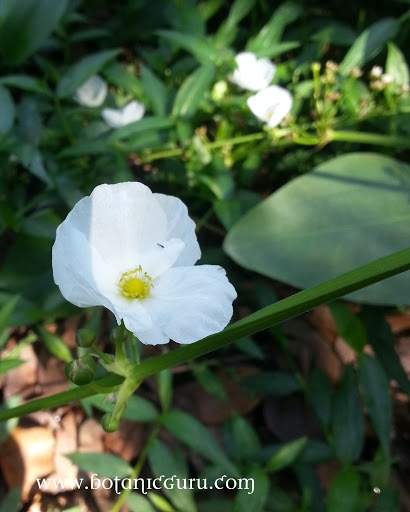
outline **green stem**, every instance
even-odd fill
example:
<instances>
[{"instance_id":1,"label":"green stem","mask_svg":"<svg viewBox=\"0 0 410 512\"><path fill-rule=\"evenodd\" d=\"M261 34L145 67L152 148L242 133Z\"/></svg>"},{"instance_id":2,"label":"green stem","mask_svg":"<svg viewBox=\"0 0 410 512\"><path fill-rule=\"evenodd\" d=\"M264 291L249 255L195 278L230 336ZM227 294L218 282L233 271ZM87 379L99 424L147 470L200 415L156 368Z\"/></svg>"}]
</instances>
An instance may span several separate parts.
<instances>
[{"instance_id":1,"label":"green stem","mask_svg":"<svg viewBox=\"0 0 410 512\"><path fill-rule=\"evenodd\" d=\"M227 327L224 331L209 336L197 342L167 353L155 358L144 360L138 367L138 379L141 380L150 375L156 374L160 371L189 361L225 346L236 340L253 334L289 319L320 305L324 304L382 280L410 269L410 248L403 250L377 260L295 294L258 311ZM102 385L107 387L107 394L114 387L124 381L121 376L113 375L89 385L48 397L30 402L18 407L0 412L0 421L43 409L61 406L76 400L97 394L96 385Z\"/></svg>"},{"instance_id":2,"label":"green stem","mask_svg":"<svg viewBox=\"0 0 410 512\"><path fill-rule=\"evenodd\" d=\"M156 439L158 435L161 425L160 419L158 419L152 431L148 440L145 444L143 449L133 470L130 476L131 482L138 478L140 474L147 457L149 450ZM109 512L119 512L123 503L128 495L132 490L131 486L123 490L119 498L113 507Z\"/></svg>"},{"instance_id":3,"label":"green stem","mask_svg":"<svg viewBox=\"0 0 410 512\"><path fill-rule=\"evenodd\" d=\"M352 131L333 131L329 130L326 134L326 142L339 141L369 144L393 147L397 147L410 148L410 139L404 137L384 135L371 133Z\"/></svg>"},{"instance_id":4,"label":"green stem","mask_svg":"<svg viewBox=\"0 0 410 512\"><path fill-rule=\"evenodd\" d=\"M133 354L135 364L139 364L140 362L140 357L137 345L137 340L135 336L132 332L129 332L129 337Z\"/></svg>"},{"instance_id":5,"label":"green stem","mask_svg":"<svg viewBox=\"0 0 410 512\"><path fill-rule=\"evenodd\" d=\"M91 348L91 353L97 355L105 364L109 365L113 363L113 358L111 355L107 354L106 354L101 350L94 344Z\"/></svg>"}]
</instances>

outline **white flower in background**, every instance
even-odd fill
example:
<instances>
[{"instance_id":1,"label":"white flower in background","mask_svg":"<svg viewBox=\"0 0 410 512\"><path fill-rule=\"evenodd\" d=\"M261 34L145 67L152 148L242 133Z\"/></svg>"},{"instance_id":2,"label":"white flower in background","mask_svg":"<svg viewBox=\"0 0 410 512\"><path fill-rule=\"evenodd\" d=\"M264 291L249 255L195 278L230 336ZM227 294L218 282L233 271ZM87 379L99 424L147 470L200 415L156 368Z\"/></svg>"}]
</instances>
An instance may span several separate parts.
<instances>
[{"instance_id":1,"label":"white flower in background","mask_svg":"<svg viewBox=\"0 0 410 512\"><path fill-rule=\"evenodd\" d=\"M370 72L370 76L372 79L376 79L381 78L381 77L383 73L383 68L380 66L373 66L373 67Z\"/></svg>"},{"instance_id":2,"label":"white flower in background","mask_svg":"<svg viewBox=\"0 0 410 512\"><path fill-rule=\"evenodd\" d=\"M75 94L74 99L80 104L87 107L97 107L101 105L104 101L106 97L108 91L108 87L106 82L98 75L92 76L84 83L78 88Z\"/></svg>"},{"instance_id":3,"label":"white flower in background","mask_svg":"<svg viewBox=\"0 0 410 512\"><path fill-rule=\"evenodd\" d=\"M119 128L128 124L138 121L142 119L145 113L145 108L143 104L139 102L134 100L129 103L122 108L118 109L104 109L102 112L102 116L104 120L110 127L115 128Z\"/></svg>"},{"instance_id":4,"label":"white flower in background","mask_svg":"<svg viewBox=\"0 0 410 512\"><path fill-rule=\"evenodd\" d=\"M119 325L123 319L126 328L133 333L145 344L165 344L171 339L180 343L191 343L211 334L221 331L230 321L232 314L232 303L236 296L235 290L228 280L222 267L209 265L193 266L201 255L195 232L195 223L189 218L187 209L183 202L175 197L154 193L142 183L129 182L112 185L101 185L96 187L91 195L80 200L58 228L52 254L54 280L67 300L80 307L102 305L113 312Z\"/></svg>"},{"instance_id":5,"label":"white flower in background","mask_svg":"<svg viewBox=\"0 0 410 512\"><path fill-rule=\"evenodd\" d=\"M250 109L256 117L265 122L270 129L278 125L289 112L292 105L292 95L285 89L279 86L273 85L248 98L247 103Z\"/></svg>"},{"instance_id":6,"label":"white flower in background","mask_svg":"<svg viewBox=\"0 0 410 512\"><path fill-rule=\"evenodd\" d=\"M237 66L232 77L232 81L239 86L245 89L253 91L259 91L269 86L272 80L276 70L276 66L267 58L263 58L257 59L255 55L251 52L241 52L235 58Z\"/></svg>"}]
</instances>

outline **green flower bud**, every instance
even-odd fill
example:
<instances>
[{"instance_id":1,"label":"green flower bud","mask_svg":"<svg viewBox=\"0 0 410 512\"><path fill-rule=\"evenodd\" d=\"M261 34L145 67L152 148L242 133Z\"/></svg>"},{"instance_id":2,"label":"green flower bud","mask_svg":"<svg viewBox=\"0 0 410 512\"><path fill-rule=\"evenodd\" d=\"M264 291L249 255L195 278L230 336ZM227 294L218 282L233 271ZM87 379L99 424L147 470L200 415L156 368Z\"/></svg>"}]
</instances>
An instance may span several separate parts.
<instances>
[{"instance_id":1,"label":"green flower bud","mask_svg":"<svg viewBox=\"0 0 410 512\"><path fill-rule=\"evenodd\" d=\"M77 385L84 385L89 383L93 380L95 372L96 366L94 359L91 356L87 355L75 360L74 360L67 364L65 371L67 378Z\"/></svg>"},{"instance_id":2,"label":"green flower bud","mask_svg":"<svg viewBox=\"0 0 410 512\"><path fill-rule=\"evenodd\" d=\"M112 413L105 413L102 419L102 427L105 432L112 432L116 431L119 427L119 418L112 418Z\"/></svg>"},{"instance_id":3,"label":"green flower bud","mask_svg":"<svg viewBox=\"0 0 410 512\"><path fill-rule=\"evenodd\" d=\"M79 330L76 335L76 342L77 346L84 348L88 348L92 346L94 344L95 340L96 337L94 332L89 329L85 328Z\"/></svg>"}]
</instances>

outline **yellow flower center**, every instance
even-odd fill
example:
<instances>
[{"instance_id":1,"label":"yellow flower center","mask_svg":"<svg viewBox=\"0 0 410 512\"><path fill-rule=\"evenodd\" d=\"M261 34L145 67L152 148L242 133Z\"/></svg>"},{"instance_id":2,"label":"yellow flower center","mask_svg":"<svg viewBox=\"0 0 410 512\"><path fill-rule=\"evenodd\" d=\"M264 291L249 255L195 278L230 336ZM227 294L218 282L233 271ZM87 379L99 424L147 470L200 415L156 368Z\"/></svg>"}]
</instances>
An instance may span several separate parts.
<instances>
[{"instance_id":1,"label":"yellow flower center","mask_svg":"<svg viewBox=\"0 0 410 512\"><path fill-rule=\"evenodd\" d=\"M123 273L119 281L118 285L120 289L123 296L130 299L135 298L142 299L148 297L150 292L154 285L150 283L151 277L147 275L147 272L143 273L140 265L138 268L127 272Z\"/></svg>"}]
</instances>

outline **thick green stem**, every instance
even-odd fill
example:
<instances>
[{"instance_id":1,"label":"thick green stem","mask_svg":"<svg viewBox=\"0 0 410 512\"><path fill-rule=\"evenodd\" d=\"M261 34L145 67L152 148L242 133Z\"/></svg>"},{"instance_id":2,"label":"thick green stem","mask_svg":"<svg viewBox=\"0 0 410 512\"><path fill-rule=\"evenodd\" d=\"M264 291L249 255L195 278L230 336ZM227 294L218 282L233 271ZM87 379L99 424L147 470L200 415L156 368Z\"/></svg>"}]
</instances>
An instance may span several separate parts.
<instances>
[{"instance_id":1,"label":"thick green stem","mask_svg":"<svg viewBox=\"0 0 410 512\"><path fill-rule=\"evenodd\" d=\"M223 347L238 339L248 336L282 322L320 305L324 304L382 280L410 269L410 247L346 273L293 295L272 305L260 310L229 326L222 332L209 336L195 343L183 347L155 358L144 360L137 368L139 380L165 369L190 361L203 355ZM39 410L63 405L79 399L94 395L102 392L100 386L107 386L106 394L124 380L118 375L114 375L101 380L95 383L53 396L34 401L12 409L0 411L0 421Z\"/></svg>"},{"instance_id":2,"label":"thick green stem","mask_svg":"<svg viewBox=\"0 0 410 512\"><path fill-rule=\"evenodd\" d=\"M397 147L410 148L410 139L404 137L384 135L371 133L352 131L333 131L329 130L326 134L326 142L339 141L368 144L392 147Z\"/></svg>"}]
</instances>

